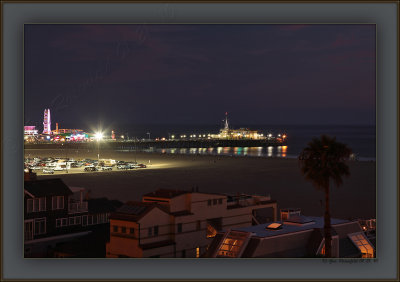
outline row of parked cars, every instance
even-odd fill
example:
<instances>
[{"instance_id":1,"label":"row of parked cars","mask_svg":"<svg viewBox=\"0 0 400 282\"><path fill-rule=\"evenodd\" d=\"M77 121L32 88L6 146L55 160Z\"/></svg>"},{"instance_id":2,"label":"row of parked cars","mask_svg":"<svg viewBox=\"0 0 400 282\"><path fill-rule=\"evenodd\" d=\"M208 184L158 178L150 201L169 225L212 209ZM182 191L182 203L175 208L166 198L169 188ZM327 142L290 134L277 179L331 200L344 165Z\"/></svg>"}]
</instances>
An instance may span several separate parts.
<instances>
[{"instance_id":1,"label":"row of parked cars","mask_svg":"<svg viewBox=\"0 0 400 282\"><path fill-rule=\"evenodd\" d=\"M146 165L135 162L130 162L110 160L99 160L101 161L91 159L75 160L68 158L27 158L24 163L26 170L30 169L34 171L41 171L47 174L52 174L56 171L60 171L67 170L73 168L79 168L83 167L83 171L108 171L113 170L113 167L115 167L119 170L126 170L140 168L146 168Z\"/></svg>"}]
</instances>

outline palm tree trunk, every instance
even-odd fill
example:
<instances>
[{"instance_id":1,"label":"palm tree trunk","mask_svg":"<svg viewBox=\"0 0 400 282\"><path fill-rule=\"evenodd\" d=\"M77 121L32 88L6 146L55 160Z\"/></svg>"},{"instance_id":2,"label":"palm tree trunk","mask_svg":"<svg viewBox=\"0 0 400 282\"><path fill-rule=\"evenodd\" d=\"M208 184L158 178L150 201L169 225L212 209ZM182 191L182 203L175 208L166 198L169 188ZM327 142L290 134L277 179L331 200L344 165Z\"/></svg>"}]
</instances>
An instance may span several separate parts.
<instances>
[{"instance_id":1,"label":"palm tree trunk","mask_svg":"<svg viewBox=\"0 0 400 282\"><path fill-rule=\"evenodd\" d=\"M330 204L329 206L330 200L330 193L329 181L327 185L325 188L325 205L324 224L325 244L325 257L329 258L332 257L331 246L332 239L331 232L331 228L330 209Z\"/></svg>"}]
</instances>

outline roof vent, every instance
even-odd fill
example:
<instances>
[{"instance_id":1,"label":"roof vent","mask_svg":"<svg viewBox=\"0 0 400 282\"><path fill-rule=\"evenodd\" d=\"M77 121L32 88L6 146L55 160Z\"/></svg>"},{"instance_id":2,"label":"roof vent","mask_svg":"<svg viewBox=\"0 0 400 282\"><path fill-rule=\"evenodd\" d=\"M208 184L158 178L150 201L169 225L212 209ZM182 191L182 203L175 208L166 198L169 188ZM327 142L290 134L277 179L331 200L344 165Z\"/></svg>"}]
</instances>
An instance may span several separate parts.
<instances>
[{"instance_id":1,"label":"roof vent","mask_svg":"<svg viewBox=\"0 0 400 282\"><path fill-rule=\"evenodd\" d=\"M285 208L287 209L282 209L280 210L281 218L282 221L289 219L291 217L296 216L300 216L301 214L301 209L299 208Z\"/></svg>"}]
</instances>

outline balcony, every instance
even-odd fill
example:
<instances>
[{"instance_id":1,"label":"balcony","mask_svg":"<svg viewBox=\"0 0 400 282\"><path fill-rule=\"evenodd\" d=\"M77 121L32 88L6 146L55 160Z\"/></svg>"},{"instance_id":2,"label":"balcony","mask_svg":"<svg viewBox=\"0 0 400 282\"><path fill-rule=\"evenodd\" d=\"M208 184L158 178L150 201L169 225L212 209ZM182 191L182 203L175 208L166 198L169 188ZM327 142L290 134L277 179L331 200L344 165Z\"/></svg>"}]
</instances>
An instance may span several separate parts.
<instances>
[{"instance_id":1,"label":"balcony","mask_svg":"<svg viewBox=\"0 0 400 282\"><path fill-rule=\"evenodd\" d=\"M71 214L76 213L80 213L87 212L88 210L88 202L84 201L82 202L70 202L68 208L68 213Z\"/></svg>"}]
</instances>

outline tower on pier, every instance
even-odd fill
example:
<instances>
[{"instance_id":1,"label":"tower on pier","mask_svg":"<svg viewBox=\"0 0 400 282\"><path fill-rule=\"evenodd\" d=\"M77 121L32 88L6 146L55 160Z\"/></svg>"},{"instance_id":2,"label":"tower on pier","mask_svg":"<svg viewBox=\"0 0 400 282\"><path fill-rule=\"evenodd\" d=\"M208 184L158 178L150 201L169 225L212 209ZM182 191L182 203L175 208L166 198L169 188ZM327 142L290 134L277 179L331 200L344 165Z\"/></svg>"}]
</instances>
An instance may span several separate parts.
<instances>
[{"instance_id":1,"label":"tower on pier","mask_svg":"<svg viewBox=\"0 0 400 282\"><path fill-rule=\"evenodd\" d=\"M50 109L45 109L44 112L43 130L43 134L51 134L51 122L50 113Z\"/></svg>"},{"instance_id":2,"label":"tower on pier","mask_svg":"<svg viewBox=\"0 0 400 282\"><path fill-rule=\"evenodd\" d=\"M226 114L225 122L224 130L225 128L225 130L229 130L228 118L228 114L226 111L225 116Z\"/></svg>"}]
</instances>

